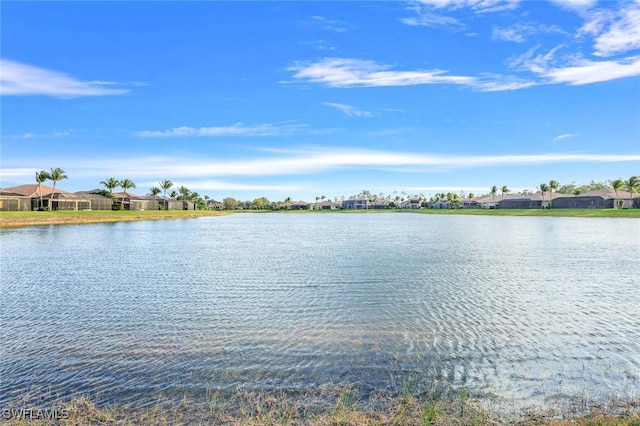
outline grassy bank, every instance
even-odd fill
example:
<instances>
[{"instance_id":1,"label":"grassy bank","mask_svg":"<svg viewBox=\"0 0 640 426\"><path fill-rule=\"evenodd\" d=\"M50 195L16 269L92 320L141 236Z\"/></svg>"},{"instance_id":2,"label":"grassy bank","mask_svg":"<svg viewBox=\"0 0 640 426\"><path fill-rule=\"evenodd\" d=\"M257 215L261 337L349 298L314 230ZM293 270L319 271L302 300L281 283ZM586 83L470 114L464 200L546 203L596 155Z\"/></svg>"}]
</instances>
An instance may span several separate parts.
<instances>
[{"instance_id":1,"label":"grassy bank","mask_svg":"<svg viewBox=\"0 0 640 426\"><path fill-rule=\"evenodd\" d=\"M263 213L306 214L385 214L392 213L415 214L454 215L506 216L578 217L640 218L640 209L555 209L545 210L541 209L505 210L470 209L450 210L429 209L411 210L356 210L314 211L310 210L284 211L273 212L269 210L219 211L184 211L180 210L172 211L67 211L39 212L35 211L23 212L0 212L0 228L10 228L40 225L65 224L82 224L127 221L174 219L182 219L209 216L217 216L234 213Z\"/></svg>"},{"instance_id":2,"label":"grassy bank","mask_svg":"<svg viewBox=\"0 0 640 426\"><path fill-rule=\"evenodd\" d=\"M77 224L100 223L126 221L155 220L172 219L183 219L207 216L218 216L226 214L225 212L215 211L193 211L173 210L165 211L155 210L153 211L64 211L42 212L38 211L16 212L0 212L0 228L10 228L39 225Z\"/></svg>"},{"instance_id":3,"label":"grassy bank","mask_svg":"<svg viewBox=\"0 0 640 426\"><path fill-rule=\"evenodd\" d=\"M87 397L79 397L66 402L59 401L47 408L56 411L60 418L54 421L34 419L32 415L21 415L17 406L4 407L0 425L83 425L88 424L131 425L349 425L433 425L450 426L459 425L570 426L593 426L600 425L623 426L640 426L637 403L619 403L583 406L577 413L574 407L561 412L557 410L523 410L509 420L471 400L464 391L452 397L443 398L432 395L420 397L407 392L391 397L382 394L372 397L366 404L359 400L357 392L347 388L337 388L328 390L305 391L301 394L278 391L238 391L228 394L213 392L208 394L205 402L195 403L185 396L179 404L159 403L142 408L121 407L97 404Z\"/></svg>"},{"instance_id":4,"label":"grassy bank","mask_svg":"<svg viewBox=\"0 0 640 426\"><path fill-rule=\"evenodd\" d=\"M273 212L269 210L245 210L244 213L272 213L295 214L387 214L391 213L414 214L453 215L503 216L531 216L554 217L591 217L640 218L640 209L460 209L456 210L452 209L421 209L417 210L401 209L373 209L369 210L284 210Z\"/></svg>"},{"instance_id":5,"label":"grassy bank","mask_svg":"<svg viewBox=\"0 0 640 426\"><path fill-rule=\"evenodd\" d=\"M470 209L450 210L428 209L419 210L420 213L429 214L454 214L475 215L518 216L566 217L606 217L629 218L640 218L640 209Z\"/></svg>"}]
</instances>

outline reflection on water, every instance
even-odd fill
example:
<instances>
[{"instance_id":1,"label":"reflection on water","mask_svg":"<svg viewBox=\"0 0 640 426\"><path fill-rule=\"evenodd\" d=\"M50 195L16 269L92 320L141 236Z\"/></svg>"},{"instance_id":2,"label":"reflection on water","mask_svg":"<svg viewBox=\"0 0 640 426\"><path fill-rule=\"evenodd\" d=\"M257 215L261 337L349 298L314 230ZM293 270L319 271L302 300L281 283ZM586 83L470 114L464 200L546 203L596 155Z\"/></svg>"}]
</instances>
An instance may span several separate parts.
<instances>
[{"instance_id":1,"label":"reflection on water","mask_svg":"<svg viewBox=\"0 0 640 426\"><path fill-rule=\"evenodd\" d=\"M528 404L543 404L551 398L640 396L640 283L637 264L640 251L640 221L615 219L446 216L407 214L240 215L192 220L26 228L0 231L1 293L0 406L29 396L66 397L84 393L99 394L104 402L148 404L161 398L181 398L186 393L204 396L208 389L308 389L331 385L355 386L365 396L381 390L393 391L407 376L425 390L436 384Z\"/></svg>"}]
</instances>

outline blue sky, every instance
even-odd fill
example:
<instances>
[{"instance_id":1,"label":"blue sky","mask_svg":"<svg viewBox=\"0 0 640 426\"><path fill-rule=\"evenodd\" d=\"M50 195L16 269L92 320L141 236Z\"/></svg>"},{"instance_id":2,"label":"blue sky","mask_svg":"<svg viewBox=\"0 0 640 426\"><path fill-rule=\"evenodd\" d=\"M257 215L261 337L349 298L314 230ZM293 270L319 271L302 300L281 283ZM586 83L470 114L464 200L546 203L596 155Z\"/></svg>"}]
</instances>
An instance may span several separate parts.
<instances>
[{"instance_id":1,"label":"blue sky","mask_svg":"<svg viewBox=\"0 0 640 426\"><path fill-rule=\"evenodd\" d=\"M531 189L546 181L586 183L640 174L640 2L477 0L428 0L411 2L1 2L1 188L33 181L37 170L62 167L70 178L57 185L68 190L94 189L108 177L133 179L142 195L164 178L218 200L224 197L315 200L315 196L347 197L366 189L374 193L488 192L490 185L508 185L512 190Z\"/></svg>"}]
</instances>

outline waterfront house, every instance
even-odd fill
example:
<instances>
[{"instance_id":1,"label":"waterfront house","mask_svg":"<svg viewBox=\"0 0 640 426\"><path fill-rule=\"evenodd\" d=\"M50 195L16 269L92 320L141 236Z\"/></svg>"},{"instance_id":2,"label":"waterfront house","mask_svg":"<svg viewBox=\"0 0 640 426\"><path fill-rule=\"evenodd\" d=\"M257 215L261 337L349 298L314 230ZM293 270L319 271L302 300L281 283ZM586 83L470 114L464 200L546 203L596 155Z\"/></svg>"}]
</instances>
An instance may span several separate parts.
<instances>
[{"instance_id":1,"label":"waterfront house","mask_svg":"<svg viewBox=\"0 0 640 426\"><path fill-rule=\"evenodd\" d=\"M292 202L290 205L290 209L293 210L307 210L309 207L308 203L307 203L303 201L295 201L297 202Z\"/></svg>"},{"instance_id":2,"label":"waterfront house","mask_svg":"<svg viewBox=\"0 0 640 426\"><path fill-rule=\"evenodd\" d=\"M382 198L380 198L368 203L368 208L371 209L386 209L388 208L388 204L386 200Z\"/></svg>"},{"instance_id":3,"label":"waterfront house","mask_svg":"<svg viewBox=\"0 0 640 426\"><path fill-rule=\"evenodd\" d=\"M480 207L479 203L474 199L466 198L460 199L460 203L463 208L471 208L471 209Z\"/></svg>"},{"instance_id":4,"label":"waterfront house","mask_svg":"<svg viewBox=\"0 0 640 426\"><path fill-rule=\"evenodd\" d=\"M28 196L21 195L21 194L5 190L0 190L0 211L28 211L32 210L32 198Z\"/></svg>"},{"instance_id":5,"label":"waterfront house","mask_svg":"<svg viewBox=\"0 0 640 426\"><path fill-rule=\"evenodd\" d=\"M158 197L160 206L163 206L164 210L183 210L184 206L183 201L175 199L176 198L166 197L160 197L162 196Z\"/></svg>"},{"instance_id":6,"label":"waterfront house","mask_svg":"<svg viewBox=\"0 0 640 426\"><path fill-rule=\"evenodd\" d=\"M60 193L56 192L55 194L50 194L44 197L43 201L46 201L47 207L50 203L53 210L72 210L76 211L81 210L111 210L113 202L110 198L88 191L81 191L73 193L68 192Z\"/></svg>"},{"instance_id":7,"label":"waterfront house","mask_svg":"<svg viewBox=\"0 0 640 426\"><path fill-rule=\"evenodd\" d=\"M186 200L182 200L183 210L196 210L197 208L197 204L192 201Z\"/></svg>"},{"instance_id":8,"label":"waterfront house","mask_svg":"<svg viewBox=\"0 0 640 426\"><path fill-rule=\"evenodd\" d=\"M320 201L322 202L315 203L313 207L315 211L316 210L336 210L340 208L340 204L330 201Z\"/></svg>"},{"instance_id":9,"label":"waterfront house","mask_svg":"<svg viewBox=\"0 0 640 426\"><path fill-rule=\"evenodd\" d=\"M26 184L2 189L5 195L2 195L3 201L7 202L2 204L7 206L6 208L21 210L37 210L40 202L41 194L43 198L43 207L48 209L48 201L43 197L54 193L53 188L42 184L38 188L38 184ZM69 193L67 191L57 188L55 190L55 194ZM28 204L27 199L31 200L28 209L27 206Z\"/></svg>"},{"instance_id":10,"label":"waterfront house","mask_svg":"<svg viewBox=\"0 0 640 426\"><path fill-rule=\"evenodd\" d=\"M615 191L610 188L603 188L601 189L592 191L574 196L564 195L553 200L552 205L553 208L593 209L614 208L618 207L629 208L633 207L633 203L640 195L638 194L631 194L628 192L619 190L616 195ZM619 206L616 206L616 199L619 199Z\"/></svg>"},{"instance_id":11,"label":"waterfront house","mask_svg":"<svg viewBox=\"0 0 640 426\"><path fill-rule=\"evenodd\" d=\"M399 208L404 209L420 209L421 207L421 200L417 197L412 197L403 201L399 204Z\"/></svg>"},{"instance_id":12,"label":"waterfront house","mask_svg":"<svg viewBox=\"0 0 640 426\"><path fill-rule=\"evenodd\" d=\"M367 207L367 200L363 198L352 198L342 201L342 208L345 209L366 209Z\"/></svg>"},{"instance_id":13,"label":"waterfront house","mask_svg":"<svg viewBox=\"0 0 640 426\"><path fill-rule=\"evenodd\" d=\"M120 204L124 210L159 210L160 201L160 197L145 196L141 196L127 192L121 192L113 194Z\"/></svg>"}]
</instances>

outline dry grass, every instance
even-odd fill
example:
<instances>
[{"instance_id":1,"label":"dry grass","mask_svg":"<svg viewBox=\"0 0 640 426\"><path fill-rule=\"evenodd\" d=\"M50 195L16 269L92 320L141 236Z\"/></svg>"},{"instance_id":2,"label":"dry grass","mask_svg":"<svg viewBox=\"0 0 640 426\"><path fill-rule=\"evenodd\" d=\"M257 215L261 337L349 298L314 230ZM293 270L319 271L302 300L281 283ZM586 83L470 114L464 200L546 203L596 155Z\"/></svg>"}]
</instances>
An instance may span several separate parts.
<instances>
[{"instance_id":1,"label":"dry grass","mask_svg":"<svg viewBox=\"0 0 640 426\"><path fill-rule=\"evenodd\" d=\"M62 426L79 425L232 425L265 426L277 425L358 426L398 425L419 426L479 426L484 425L545 426L598 426L602 425L621 426L640 426L639 405L627 402L624 407L592 406L589 413L575 414L536 411L524 413L516 420L508 421L498 415L480 407L476 402L469 400L463 391L457 396L440 399L435 397L418 397L406 392L397 396L377 395L365 402L358 399L358 392L346 387L296 393L281 391L238 391L231 393L214 392L207 395L206 402L193 402L186 397L178 404L159 403L153 406L141 408L107 406L99 407L87 397L75 398L68 402L54 403L51 408L65 409L66 417L56 420L37 420L20 418L0 419L0 425L58 425Z\"/></svg>"},{"instance_id":2,"label":"dry grass","mask_svg":"<svg viewBox=\"0 0 640 426\"><path fill-rule=\"evenodd\" d=\"M57 211L49 212L45 211L41 212L37 211L21 212L0 212L0 228L11 228L41 225L60 225L119 222L124 221L157 220L172 219L184 219L201 217L206 216L218 216L225 215L225 212L217 211L195 211L171 210L167 211L155 210L147 211Z\"/></svg>"}]
</instances>

